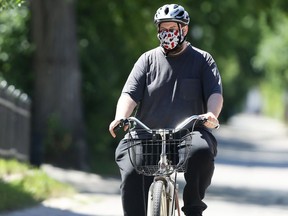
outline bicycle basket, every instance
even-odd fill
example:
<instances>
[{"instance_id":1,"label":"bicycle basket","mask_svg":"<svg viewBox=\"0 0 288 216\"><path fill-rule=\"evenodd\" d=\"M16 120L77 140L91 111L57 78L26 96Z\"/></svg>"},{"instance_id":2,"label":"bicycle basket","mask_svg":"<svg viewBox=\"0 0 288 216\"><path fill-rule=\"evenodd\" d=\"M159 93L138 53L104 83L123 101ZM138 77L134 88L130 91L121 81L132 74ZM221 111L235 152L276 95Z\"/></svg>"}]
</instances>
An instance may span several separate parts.
<instances>
[{"instance_id":1,"label":"bicycle basket","mask_svg":"<svg viewBox=\"0 0 288 216\"><path fill-rule=\"evenodd\" d=\"M156 175L159 170L159 163L160 157L162 150L162 140L159 134L160 130L152 130L152 133L142 130L133 130L133 132L130 132L126 138L129 147L128 148L130 160L133 166L138 173L150 176ZM184 130L174 133L173 130L164 130L167 131L166 138L166 152L167 158L169 165L169 170L175 170L178 172L186 172L186 161L188 157L192 143L192 135L189 130Z\"/></svg>"}]
</instances>

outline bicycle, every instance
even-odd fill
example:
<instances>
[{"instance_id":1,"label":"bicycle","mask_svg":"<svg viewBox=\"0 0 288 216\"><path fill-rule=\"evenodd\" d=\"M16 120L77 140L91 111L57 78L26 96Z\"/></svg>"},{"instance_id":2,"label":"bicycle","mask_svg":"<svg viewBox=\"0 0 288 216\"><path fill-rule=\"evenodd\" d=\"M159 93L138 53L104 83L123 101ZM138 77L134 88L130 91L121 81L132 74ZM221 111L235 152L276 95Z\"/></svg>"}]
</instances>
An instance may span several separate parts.
<instances>
[{"instance_id":1,"label":"bicycle","mask_svg":"<svg viewBox=\"0 0 288 216\"><path fill-rule=\"evenodd\" d=\"M175 216L175 211L177 210L179 216L180 216L180 211L178 194L177 173L186 171L186 161L188 157L192 143L193 132L196 124L203 124L209 120L197 115L193 115L182 122L173 129L151 129L135 117L130 117L126 119L122 119L116 129L116 130L127 125L128 126L127 141L129 145L127 148L130 160L137 173L149 176L154 176L154 180L149 189L147 207L147 216ZM215 128L219 128L218 124Z\"/></svg>"}]
</instances>

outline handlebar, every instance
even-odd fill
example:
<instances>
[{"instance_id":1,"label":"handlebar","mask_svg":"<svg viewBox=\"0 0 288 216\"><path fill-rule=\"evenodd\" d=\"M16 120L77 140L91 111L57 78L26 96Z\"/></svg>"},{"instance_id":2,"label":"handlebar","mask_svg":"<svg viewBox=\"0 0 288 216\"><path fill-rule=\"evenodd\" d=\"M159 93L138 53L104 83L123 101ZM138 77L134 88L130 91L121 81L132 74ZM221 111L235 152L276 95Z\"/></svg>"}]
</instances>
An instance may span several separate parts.
<instances>
[{"instance_id":1,"label":"handlebar","mask_svg":"<svg viewBox=\"0 0 288 216\"><path fill-rule=\"evenodd\" d=\"M209 120L199 115L192 115L183 121L174 128L162 128L152 129L150 128L138 119L134 117L129 117L125 119L121 119L119 124L114 129L114 131L122 127L129 126L129 133L125 135L125 139L128 144L126 149L128 150L130 160L133 166L138 173L150 176L155 175L163 174L169 175L176 170L177 171L186 172L186 163L192 144L192 133L194 130L197 123L203 124Z\"/></svg>"},{"instance_id":2,"label":"handlebar","mask_svg":"<svg viewBox=\"0 0 288 216\"><path fill-rule=\"evenodd\" d=\"M209 120L199 115L192 115L183 121L179 124L178 124L174 130L174 132L177 132L183 129L187 126L192 122L196 121L201 123L202 124L203 124ZM125 119L121 119L119 124L114 128L114 131L116 131L121 128L130 124L130 122L134 122L135 123L148 132L150 132L153 130L151 129L138 119L134 117L129 117ZM215 129L217 129L221 126L218 124L216 126L215 124Z\"/></svg>"}]
</instances>

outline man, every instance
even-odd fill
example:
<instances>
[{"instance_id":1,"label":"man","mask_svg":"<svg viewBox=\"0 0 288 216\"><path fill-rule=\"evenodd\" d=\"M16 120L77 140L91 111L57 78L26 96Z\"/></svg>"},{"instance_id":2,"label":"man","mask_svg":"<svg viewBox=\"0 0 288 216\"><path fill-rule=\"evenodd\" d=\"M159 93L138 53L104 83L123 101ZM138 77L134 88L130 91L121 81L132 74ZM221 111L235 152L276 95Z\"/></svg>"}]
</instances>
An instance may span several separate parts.
<instances>
[{"instance_id":1,"label":"man","mask_svg":"<svg viewBox=\"0 0 288 216\"><path fill-rule=\"evenodd\" d=\"M157 27L160 46L143 54L135 64L128 78L118 101L115 118L110 124L109 129L112 136L116 137L114 129L119 123L121 119L129 117L137 106L136 117L150 128L175 128L177 124L193 114L202 115L208 119L204 127L199 127L193 136L193 148L188 163L187 171L184 175L186 183L183 193L184 206L181 211L190 216L200 216L207 207L203 200L206 189L210 184L214 169L214 158L217 152L217 142L209 130L218 124L218 117L222 108L223 99L222 94L221 78L215 62L210 54L192 46L186 39L190 19L188 14L182 6L174 4L159 7L154 17L154 21ZM125 140L121 140L116 150L116 161L120 169L122 179L121 190L123 208L125 216L144 216L146 206L148 189L153 179L149 177L137 174L130 163Z\"/></svg>"}]
</instances>

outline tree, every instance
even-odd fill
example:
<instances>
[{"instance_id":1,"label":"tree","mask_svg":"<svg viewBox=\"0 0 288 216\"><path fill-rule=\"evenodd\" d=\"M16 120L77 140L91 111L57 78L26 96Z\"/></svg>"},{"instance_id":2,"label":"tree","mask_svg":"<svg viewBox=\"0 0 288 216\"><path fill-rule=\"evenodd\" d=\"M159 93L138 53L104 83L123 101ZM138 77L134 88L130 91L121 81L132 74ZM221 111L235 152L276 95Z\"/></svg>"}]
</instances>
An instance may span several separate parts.
<instances>
[{"instance_id":1,"label":"tree","mask_svg":"<svg viewBox=\"0 0 288 216\"><path fill-rule=\"evenodd\" d=\"M136 1L132 0L112 0L108 1L102 0L90 0L86 1L78 1L77 11L78 13L78 34L79 38L81 67L83 71L83 79L84 103L86 104L85 111L89 148L90 153L97 156L97 160L91 160L91 168L95 171L108 171L107 165L104 169L102 164L107 164L107 159L114 164L114 151L118 141L111 138L107 129L110 122L114 117L115 113L115 106L123 85L130 71L133 64L142 52L158 44L158 40L156 36L156 29L153 23L154 10L158 7L159 2L140 0Z\"/></svg>"},{"instance_id":2,"label":"tree","mask_svg":"<svg viewBox=\"0 0 288 216\"><path fill-rule=\"evenodd\" d=\"M75 15L75 1L71 0L31 0L32 26L32 40L35 45L34 66L35 84L32 99L33 99L32 144L31 163L40 165L42 158L38 156L44 153L45 161L59 165L82 169L86 168L86 143L84 131L85 131L82 106L81 85L82 80L78 57Z\"/></svg>"},{"instance_id":3,"label":"tree","mask_svg":"<svg viewBox=\"0 0 288 216\"><path fill-rule=\"evenodd\" d=\"M114 160L113 152L118 141L111 138L107 129L109 123L114 116L116 103L123 85L135 61L141 53L159 44L153 19L155 10L164 3L159 0L150 1L144 0L94 0L78 1L75 7L77 15L77 38L80 50L79 54L82 74L79 69L74 39L71 48L71 53L67 53L67 47L72 37L76 38L75 33L65 36L71 29L70 22L75 21L74 8L74 2L70 0L37 0L32 0L33 39L36 44L36 54L34 58L38 63L34 64L35 74L30 74L30 62L33 46L30 42L30 29L25 27L29 21L30 16L17 12L17 20L8 14L1 13L0 20L1 27L0 44L0 74L11 83L33 96L35 117L33 122L38 122L34 127L36 134L33 146L44 151L44 147L36 143L50 143L46 147L46 157L61 147L63 153L68 146L75 146L72 141L72 127L74 120L62 110L73 112L68 108L64 108L67 92L71 85L61 85L56 80L72 84L72 80L68 81L67 68L75 68L69 75L76 74L74 82L83 76L83 97L85 112L85 122L87 126L87 141L90 153L97 156L97 160L89 161L103 168L103 161L99 163L100 158ZM266 0L244 1L236 0L208 1L184 0L180 3L188 10L191 17L190 30L188 38L192 45L210 52L216 60L222 76L225 104L221 115L225 119L242 110L242 105L248 90L255 85L271 85L266 90L268 97L272 98L282 90L287 82L287 53L285 49L287 42L286 22L288 1L280 0L270 1ZM81 101L80 89L81 85L76 84L71 93ZM36 78L37 88L31 91L31 83ZM81 106L73 106L71 101L67 106L74 107L81 113ZM12 24L12 17L16 24L22 20L23 26ZM69 16L66 8L62 4L70 5ZM4 32L2 23L4 22L8 30ZM275 113L275 102L270 106ZM71 58L72 52L76 60L72 62ZM6 0L6 2L17 2L17 0ZM275 42L277 46L270 47ZM286 18L281 16L286 13ZM67 118L69 123L64 123ZM74 18L70 19L71 13ZM285 60L276 61L281 58Z\"/></svg>"},{"instance_id":4,"label":"tree","mask_svg":"<svg viewBox=\"0 0 288 216\"><path fill-rule=\"evenodd\" d=\"M287 85L288 81L288 52L287 48L288 44L288 33L287 28L282 28L288 25L288 17L287 13L281 11L278 7L274 7L267 13L261 15L261 40L258 46L258 50L253 60L253 65L256 70L263 75L263 79L261 83L261 89L265 99L264 110L265 114L282 119L284 118L287 123L288 121L288 89Z\"/></svg>"},{"instance_id":5,"label":"tree","mask_svg":"<svg viewBox=\"0 0 288 216\"><path fill-rule=\"evenodd\" d=\"M16 6L21 6L22 3L23 5L24 1L25 0L0 0L0 11L8 8L12 8Z\"/></svg>"}]
</instances>

